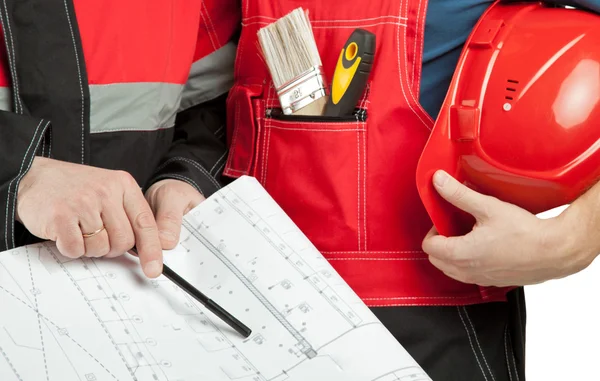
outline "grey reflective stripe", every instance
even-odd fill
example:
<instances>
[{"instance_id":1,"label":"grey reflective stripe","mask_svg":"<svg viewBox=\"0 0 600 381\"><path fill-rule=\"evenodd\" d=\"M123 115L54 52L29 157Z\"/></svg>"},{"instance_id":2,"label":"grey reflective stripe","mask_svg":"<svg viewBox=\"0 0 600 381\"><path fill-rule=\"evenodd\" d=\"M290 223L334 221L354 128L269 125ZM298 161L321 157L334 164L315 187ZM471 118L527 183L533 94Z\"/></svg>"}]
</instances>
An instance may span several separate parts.
<instances>
[{"instance_id":1,"label":"grey reflective stripe","mask_svg":"<svg viewBox=\"0 0 600 381\"><path fill-rule=\"evenodd\" d=\"M90 85L91 110L90 121L90 127L91 133L98 133L124 131L149 131L172 127L174 123L181 97L183 85L176 84L148 82L150 83L120 83L105 85Z\"/></svg>"},{"instance_id":2,"label":"grey reflective stripe","mask_svg":"<svg viewBox=\"0 0 600 381\"><path fill-rule=\"evenodd\" d=\"M229 91L233 85L234 79L234 65L237 47L233 42L229 42L218 50L196 62L192 66L188 80L184 88L180 109L183 110L196 105L213 99Z\"/></svg>"},{"instance_id":3,"label":"grey reflective stripe","mask_svg":"<svg viewBox=\"0 0 600 381\"><path fill-rule=\"evenodd\" d=\"M12 111L12 92L10 88L4 87L0 87L0 110L5 111Z\"/></svg>"}]
</instances>

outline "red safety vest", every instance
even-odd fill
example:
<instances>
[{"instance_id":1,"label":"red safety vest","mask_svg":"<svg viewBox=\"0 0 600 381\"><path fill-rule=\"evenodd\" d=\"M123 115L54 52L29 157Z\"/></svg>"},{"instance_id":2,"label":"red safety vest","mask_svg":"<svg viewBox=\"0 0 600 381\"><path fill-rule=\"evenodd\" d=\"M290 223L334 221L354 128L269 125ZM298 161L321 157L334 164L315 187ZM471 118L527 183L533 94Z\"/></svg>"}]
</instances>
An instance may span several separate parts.
<instances>
[{"instance_id":1,"label":"red safety vest","mask_svg":"<svg viewBox=\"0 0 600 381\"><path fill-rule=\"evenodd\" d=\"M432 266L421 248L422 240L432 225L421 203L415 184L416 165L434 123L418 102L427 0L348 0L344 2L313 0L243 0L242 31L235 70L236 80L228 101L228 134L231 150L224 174L231 177L250 175L256 177L368 306L421 305L460 305L505 299L506 289L484 288L454 281ZM339 54L346 40L355 28L367 29L377 35L377 50L370 82L359 107L367 111L365 119L351 118L346 121L294 121L277 119L270 111L280 106L267 69L257 49L257 30L301 6L309 11L327 78L331 80Z\"/></svg>"}]
</instances>

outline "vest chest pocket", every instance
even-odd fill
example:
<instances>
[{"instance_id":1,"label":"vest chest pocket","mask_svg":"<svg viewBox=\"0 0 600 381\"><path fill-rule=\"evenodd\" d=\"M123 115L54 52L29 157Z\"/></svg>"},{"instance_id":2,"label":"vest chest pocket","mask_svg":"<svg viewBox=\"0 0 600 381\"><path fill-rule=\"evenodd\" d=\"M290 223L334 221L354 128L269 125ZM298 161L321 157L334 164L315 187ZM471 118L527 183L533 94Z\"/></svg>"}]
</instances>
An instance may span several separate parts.
<instances>
[{"instance_id":1,"label":"vest chest pocket","mask_svg":"<svg viewBox=\"0 0 600 381\"><path fill-rule=\"evenodd\" d=\"M278 109L267 109L261 124L254 175L277 202L320 251L359 251L364 244L365 201L364 196L366 177L366 150L367 110L358 108L354 115L346 117L292 116L283 115Z\"/></svg>"}]
</instances>

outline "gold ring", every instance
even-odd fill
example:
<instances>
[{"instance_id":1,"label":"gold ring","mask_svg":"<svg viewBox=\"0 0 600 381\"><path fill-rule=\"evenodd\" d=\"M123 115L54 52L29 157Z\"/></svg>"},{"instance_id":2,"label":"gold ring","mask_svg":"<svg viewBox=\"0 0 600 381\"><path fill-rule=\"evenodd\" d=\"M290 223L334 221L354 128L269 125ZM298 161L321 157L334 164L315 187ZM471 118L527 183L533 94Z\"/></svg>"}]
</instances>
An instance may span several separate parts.
<instances>
[{"instance_id":1,"label":"gold ring","mask_svg":"<svg viewBox=\"0 0 600 381\"><path fill-rule=\"evenodd\" d=\"M83 238L90 238L100 233L104 230L105 230L105 226L102 226L101 228L91 233L83 233Z\"/></svg>"}]
</instances>

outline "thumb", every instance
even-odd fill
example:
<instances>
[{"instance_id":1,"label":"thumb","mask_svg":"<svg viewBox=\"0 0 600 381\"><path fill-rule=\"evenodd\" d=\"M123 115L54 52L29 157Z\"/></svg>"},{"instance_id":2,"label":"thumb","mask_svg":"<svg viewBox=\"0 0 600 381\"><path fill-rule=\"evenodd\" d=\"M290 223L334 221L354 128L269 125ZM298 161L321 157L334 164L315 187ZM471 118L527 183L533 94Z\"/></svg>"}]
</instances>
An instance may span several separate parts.
<instances>
[{"instance_id":1,"label":"thumb","mask_svg":"<svg viewBox=\"0 0 600 381\"><path fill-rule=\"evenodd\" d=\"M477 219L481 220L487 217L487 205L490 199L489 197L480 193L474 191L461 183L444 171L440 170L434 174L433 179L434 186L439 194L447 201L458 208L470 214Z\"/></svg>"}]
</instances>

